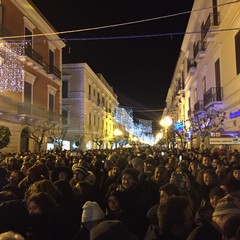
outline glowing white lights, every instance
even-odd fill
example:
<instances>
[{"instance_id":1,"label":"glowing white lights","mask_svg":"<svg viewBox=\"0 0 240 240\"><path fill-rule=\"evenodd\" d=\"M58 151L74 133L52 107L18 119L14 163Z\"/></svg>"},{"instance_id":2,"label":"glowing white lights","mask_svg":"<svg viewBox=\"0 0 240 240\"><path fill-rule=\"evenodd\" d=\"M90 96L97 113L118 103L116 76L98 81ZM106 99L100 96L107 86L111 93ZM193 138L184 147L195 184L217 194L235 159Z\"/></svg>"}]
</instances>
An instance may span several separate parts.
<instances>
[{"instance_id":1,"label":"glowing white lights","mask_svg":"<svg viewBox=\"0 0 240 240\"><path fill-rule=\"evenodd\" d=\"M22 92L23 88L23 64L20 59L19 57L23 54L24 44L20 43L13 43L9 44L0 42L0 92Z\"/></svg>"}]
</instances>

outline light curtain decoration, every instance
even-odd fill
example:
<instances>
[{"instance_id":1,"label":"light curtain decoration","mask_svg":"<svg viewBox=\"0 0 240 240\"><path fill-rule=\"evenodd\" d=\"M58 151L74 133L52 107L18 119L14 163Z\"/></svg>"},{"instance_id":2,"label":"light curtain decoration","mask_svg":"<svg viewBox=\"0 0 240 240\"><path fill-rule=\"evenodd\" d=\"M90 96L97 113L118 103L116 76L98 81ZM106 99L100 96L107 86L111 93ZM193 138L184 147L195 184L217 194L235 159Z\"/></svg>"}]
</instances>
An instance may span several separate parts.
<instances>
[{"instance_id":1,"label":"light curtain decoration","mask_svg":"<svg viewBox=\"0 0 240 240\"><path fill-rule=\"evenodd\" d=\"M23 64L19 57L23 55L24 50L24 44L19 42L20 43L12 43L0 42L0 92L22 92L23 90Z\"/></svg>"}]
</instances>

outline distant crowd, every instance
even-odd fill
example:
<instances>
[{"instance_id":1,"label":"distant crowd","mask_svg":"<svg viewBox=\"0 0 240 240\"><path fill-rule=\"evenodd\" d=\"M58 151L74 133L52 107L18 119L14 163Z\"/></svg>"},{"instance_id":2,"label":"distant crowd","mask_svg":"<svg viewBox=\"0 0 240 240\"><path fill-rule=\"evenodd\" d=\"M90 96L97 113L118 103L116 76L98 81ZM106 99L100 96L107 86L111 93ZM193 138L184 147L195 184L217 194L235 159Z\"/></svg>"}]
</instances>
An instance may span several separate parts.
<instances>
[{"instance_id":1,"label":"distant crowd","mask_svg":"<svg viewBox=\"0 0 240 240\"><path fill-rule=\"evenodd\" d=\"M131 148L126 148L79 151L60 150L37 153L28 152L22 153L0 153L0 240L240 240L240 153L236 150L228 152L220 148L181 150L177 149L165 150L150 146L135 146Z\"/></svg>"}]
</instances>

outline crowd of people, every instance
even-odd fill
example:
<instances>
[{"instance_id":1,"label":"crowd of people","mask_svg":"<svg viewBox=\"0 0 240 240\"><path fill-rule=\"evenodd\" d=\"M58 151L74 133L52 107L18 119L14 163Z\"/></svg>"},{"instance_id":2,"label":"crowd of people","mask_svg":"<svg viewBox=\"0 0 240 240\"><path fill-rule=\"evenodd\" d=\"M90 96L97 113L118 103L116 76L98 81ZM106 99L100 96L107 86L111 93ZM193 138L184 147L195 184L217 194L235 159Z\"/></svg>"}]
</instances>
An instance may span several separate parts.
<instances>
[{"instance_id":1,"label":"crowd of people","mask_svg":"<svg viewBox=\"0 0 240 240\"><path fill-rule=\"evenodd\" d=\"M136 146L132 148L104 149L82 151L78 150L70 151L66 150L35 153L28 152L22 153L0 153L0 240L128 240L240 240L240 153L236 150L228 152L218 148L182 150L177 149L165 150L150 146Z\"/></svg>"}]
</instances>

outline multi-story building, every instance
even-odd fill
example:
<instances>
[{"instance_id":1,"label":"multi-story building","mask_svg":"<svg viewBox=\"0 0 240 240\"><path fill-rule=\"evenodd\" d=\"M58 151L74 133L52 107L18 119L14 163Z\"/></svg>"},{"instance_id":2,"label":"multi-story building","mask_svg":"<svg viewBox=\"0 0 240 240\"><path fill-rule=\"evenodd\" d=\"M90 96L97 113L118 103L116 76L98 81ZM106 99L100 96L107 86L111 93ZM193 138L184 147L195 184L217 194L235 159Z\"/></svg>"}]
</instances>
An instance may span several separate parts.
<instances>
[{"instance_id":1,"label":"multi-story building","mask_svg":"<svg viewBox=\"0 0 240 240\"><path fill-rule=\"evenodd\" d=\"M30 0L0 0L0 65L0 124L9 127L11 134L10 144L5 148L0 151L16 152L29 150L36 151L36 144L23 133L26 129L21 123L22 120L29 120L33 123L38 120L42 120L46 122L53 121L59 124L61 112L62 100L61 88L62 48L66 46L56 33L56 31L47 21L33 4Z\"/></svg>"},{"instance_id":2,"label":"multi-story building","mask_svg":"<svg viewBox=\"0 0 240 240\"><path fill-rule=\"evenodd\" d=\"M67 129L67 133L64 139L70 143L70 149L73 149L77 147L83 150L90 149L99 148L98 143L103 143L104 147L111 147L105 145L109 143L109 141L103 141L112 139L115 129L119 127L114 121L114 110L119 105L117 97L112 88L101 74L94 73L87 63L75 63L73 64L63 64L63 84L62 88L63 106L62 110L63 120L63 126Z\"/></svg>"},{"instance_id":3,"label":"multi-story building","mask_svg":"<svg viewBox=\"0 0 240 240\"><path fill-rule=\"evenodd\" d=\"M163 119L167 115L171 116L174 122L181 121L186 122L192 118L202 114L210 114L214 111L220 111L225 112L227 117L221 126L221 131L230 132L231 131L240 132L240 41L240 4L238 1L234 2L230 2L226 0L215 0L209 1L195 0L181 48L181 52L176 67L166 100L167 105L163 115ZM192 145L199 146L199 141L195 141ZM205 144L209 145L209 139L206 138Z\"/></svg>"}]
</instances>

